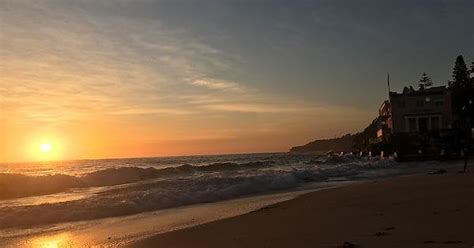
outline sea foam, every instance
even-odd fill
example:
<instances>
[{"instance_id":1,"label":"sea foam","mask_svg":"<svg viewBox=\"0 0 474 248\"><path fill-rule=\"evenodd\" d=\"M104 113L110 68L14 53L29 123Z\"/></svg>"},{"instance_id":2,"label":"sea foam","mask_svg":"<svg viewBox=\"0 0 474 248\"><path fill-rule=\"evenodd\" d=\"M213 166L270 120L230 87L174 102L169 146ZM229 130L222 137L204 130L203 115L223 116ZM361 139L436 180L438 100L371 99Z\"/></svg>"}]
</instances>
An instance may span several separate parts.
<instances>
[{"instance_id":1,"label":"sea foam","mask_svg":"<svg viewBox=\"0 0 474 248\"><path fill-rule=\"evenodd\" d=\"M367 170L376 170L388 168L394 164L390 161L375 161L363 160L357 161L349 157L343 164L333 164L301 163L291 166L282 166L272 161L263 161L247 163L213 163L206 166L199 166L185 165L163 169L128 167L109 169L92 173L79 177L60 175L41 177L27 177L20 175L9 175L25 181L30 180L39 187L46 185L52 185L49 189L63 190L68 187L88 187L103 186L104 190L89 197L70 201L47 204L15 206L7 206L0 208L0 228L14 228L57 223L126 215L192 204L219 201L248 195L293 188L300 186L308 182L317 182L326 180L332 177L353 177ZM20 181L9 180L17 186L21 185ZM117 188L111 185L124 185Z\"/></svg>"}]
</instances>

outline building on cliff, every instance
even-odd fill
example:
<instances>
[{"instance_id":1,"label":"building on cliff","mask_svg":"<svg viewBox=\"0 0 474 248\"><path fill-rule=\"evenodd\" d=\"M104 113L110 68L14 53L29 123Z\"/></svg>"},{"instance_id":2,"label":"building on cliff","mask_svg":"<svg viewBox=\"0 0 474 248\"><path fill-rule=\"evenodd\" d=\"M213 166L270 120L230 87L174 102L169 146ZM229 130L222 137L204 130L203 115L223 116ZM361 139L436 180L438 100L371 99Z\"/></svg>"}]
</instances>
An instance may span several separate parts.
<instances>
[{"instance_id":1,"label":"building on cliff","mask_svg":"<svg viewBox=\"0 0 474 248\"><path fill-rule=\"evenodd\" d=\"M406 133L415 133L436 132L441 130L450 129L453 127L454 118L452 105L451 94L450 90L444 86L430 88L417 90L405 87L402 93L393 92L389 92L389 99L383 102L379 109L379 116L377 122L377 139L381 140L393 134Z\"/></svg>"}]
</instances>

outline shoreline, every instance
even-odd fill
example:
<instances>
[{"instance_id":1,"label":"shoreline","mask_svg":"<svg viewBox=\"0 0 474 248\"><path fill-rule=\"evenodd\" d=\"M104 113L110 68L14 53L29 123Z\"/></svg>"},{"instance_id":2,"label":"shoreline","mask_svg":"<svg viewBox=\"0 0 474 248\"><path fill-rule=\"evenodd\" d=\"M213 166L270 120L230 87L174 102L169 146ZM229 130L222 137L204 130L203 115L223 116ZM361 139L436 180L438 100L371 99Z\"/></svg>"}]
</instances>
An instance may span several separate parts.
<instances>
[{"instance_id":1,"label":"shoreline","mask_svg":"<svg viewBox=\"0 0 474 248\"><path fill-rule=\"evenodd\" d=\"M49 226L41 226L24 229L6 229L0 230L0 247L29 247L44 246L54 242L59 247L110 246L123 246L154 235L195 226L252 212L276 203L289 200L309 192L338 186L325 185L314 189L301 189L293 191L276 192L269 194L247 196L218 202L202 203L183 206L175 208L165 209L125 216L112 217L94 220L60 223Z\"/></svg>"},{"instance_id":2,"label":"shoreline","mask_svg":"<svg viewBox=\"0 0 474 248\"><path fill-rule=\"evenodd\" d=\"M178 230L151 236L130 244L129 247L279 247L341 247L346 242L362 247L473 247L474 239L470 233L474 226L474 213L474 199L468 196L474 195L474 173L461 174L452 169L448 173L430 175L426 174L404 175L388 178L357 182L334 188L327 188L304 194L292 199L267 206L249 213Z\"/></svg>"},{"instance_id":3,"label":"shoreline","mask_svg":"<svg viewBox=\"0 0 474 248\"><path fill-rule=\"evenodd\" d=\"M27 248L54 244L58 247L111 246L116 247L126 246L149 237L182 229L190 228L212 222L256 212L271 205L291 200L308 193L362 183L367 180L357 181L343 181L321 182L315 183L311 186L301 187L291 190L276 191L269 194L259 194L241 197L234 199L216 202L194 204L180 207L141 213L135 215L112 217L94 220L60 223L52 225L35 227L24 229L6 229L0 230L0 247L16 247Z\"/></svg>"}]
</instances>

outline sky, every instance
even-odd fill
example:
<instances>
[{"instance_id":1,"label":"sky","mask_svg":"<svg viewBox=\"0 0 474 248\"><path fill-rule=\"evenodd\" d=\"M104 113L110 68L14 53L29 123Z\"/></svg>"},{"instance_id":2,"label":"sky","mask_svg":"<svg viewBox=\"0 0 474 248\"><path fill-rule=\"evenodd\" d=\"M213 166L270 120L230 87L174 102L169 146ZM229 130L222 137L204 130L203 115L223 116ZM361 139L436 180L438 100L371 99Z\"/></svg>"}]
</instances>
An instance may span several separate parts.
<instances>
[{"instance_id":1,"label":"sky","mask_svg":"<svg viewBox=\"0 0 474 248\"><path fill-rule=\"evenodd\" d=\"M427 72L438 86L449 81L456 56L462 54L468 63L474 59L474 33L472 27L474 4L473 0L379 1L302 1L259 1L107 0L0 0L0 162L25 161L45 159L75 159L287 151L290 147L314 140L360 131L376 117L378 107L387 96L386 77L390 73L392 90L401 90L405 85L414 84L423 72ZM55 154L41 154L37 148L46 143L51 145Z\"/></svg>"}]
</instances>

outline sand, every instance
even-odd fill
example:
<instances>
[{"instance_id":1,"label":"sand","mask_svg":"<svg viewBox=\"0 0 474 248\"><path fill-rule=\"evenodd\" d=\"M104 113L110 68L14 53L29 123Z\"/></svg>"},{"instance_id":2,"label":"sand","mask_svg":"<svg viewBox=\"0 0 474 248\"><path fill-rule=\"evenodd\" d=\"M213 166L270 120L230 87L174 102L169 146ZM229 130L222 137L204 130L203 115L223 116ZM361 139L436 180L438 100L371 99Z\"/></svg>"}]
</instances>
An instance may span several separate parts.
<instances>
[{"instance_id":1,"label":"sand","mask_svg":"<svg viewBox=\"0 0 474 248\"><path fill-rule=\"evenodd\" d=\"M454 247L474 247L474 174L470 173L463 174L455 172L449 172L445 174L405 176L383 180L360 183L310 193L289 201L278 203L250 213L150 237L132 244L132 247L294 247L343 247L344 242L354 243L357 247Z\"/></svg>"}]
</instances>

